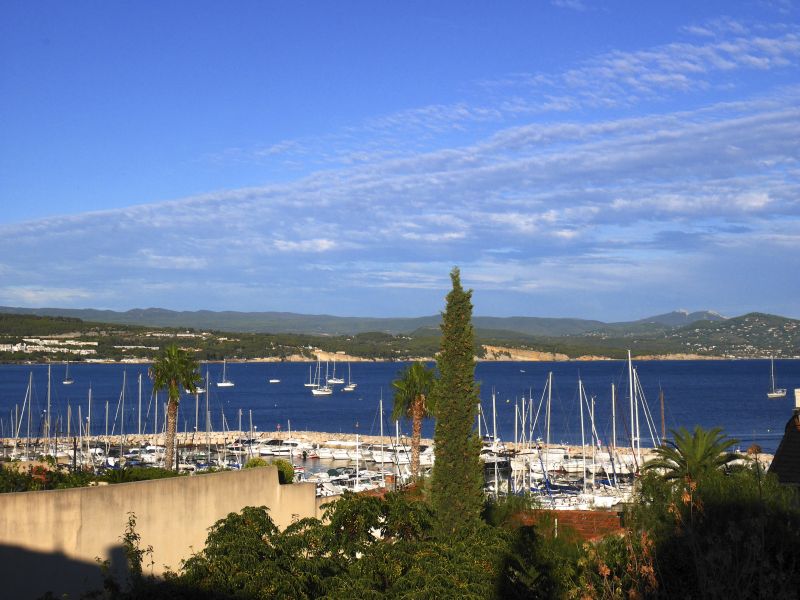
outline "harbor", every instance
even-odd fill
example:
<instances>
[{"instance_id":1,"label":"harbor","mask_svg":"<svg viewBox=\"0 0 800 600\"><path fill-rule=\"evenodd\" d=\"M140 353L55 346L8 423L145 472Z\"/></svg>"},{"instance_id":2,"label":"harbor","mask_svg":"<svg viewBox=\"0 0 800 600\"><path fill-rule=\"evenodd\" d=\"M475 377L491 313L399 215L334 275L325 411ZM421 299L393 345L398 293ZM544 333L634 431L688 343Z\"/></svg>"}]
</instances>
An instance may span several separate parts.
<instances>
[{"instance_id":1,"label":"harbor","mask_svg":"<svg viewBox=\"0 0 800 600\"><path fill-rule=\"evenodd\" d=\"M638 363L632 360L597 363L480 363L475 370L481 381L481 400L474 429L480 439L486 494L493 495L532 493L546 506L609 509L629 499L633 479L670 429L714 418L707 426L729 423L735 435L743 426L735 419L739 410L752 428L755 413L747 404L759 406L755 418L771 418L771 426L749 436L730 435L739 439L739 452L755 446L766 466L781 432L782 404L758 393L762 371L768 384L774 380L774 366L763 361ZM347 380L310 363L260 364L231 363L219 365L203 364L202 393L181 395L177 423L177 456L172 468L188 474L243 467L252 458L288 460L294 467L296 480L316 482L318 495L336 495L343 491L406 485L412 479L410 421L391 421L391 383L404 364L378 363L341 366ZM0 401L7 417L0 416L4 457L8 460L39 460L47 455L66 468L102 471L134 466L164 466L166 398L152 390L145 366L73 364L61 374L62 365L0 365ZM420 455L421 476L435 464L432 419L423 421ZM781 361L783 380L798 379L798 361ZM22 400L10 403L10 380L17 379L14 395ZM716 413L711 407L718 397L724 404ZM320 388L327 392L321 398L312 393Z\"/></svg>"}]
</instances>

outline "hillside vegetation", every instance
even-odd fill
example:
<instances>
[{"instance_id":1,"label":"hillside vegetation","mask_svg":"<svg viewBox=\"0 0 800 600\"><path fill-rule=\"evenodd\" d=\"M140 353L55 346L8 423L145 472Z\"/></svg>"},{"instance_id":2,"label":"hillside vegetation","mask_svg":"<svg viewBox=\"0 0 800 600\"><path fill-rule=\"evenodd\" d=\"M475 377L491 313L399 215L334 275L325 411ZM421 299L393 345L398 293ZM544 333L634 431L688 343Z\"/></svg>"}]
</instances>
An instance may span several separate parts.
<instances>
[{"instance_id":1,"label":"hillside vegetation","mask_svg":"<svg viewBox=\"0 0 800 600\"><path fill-rule=\"evenodd\" d=\"M306 333L232 333L219 330L169 327L160 328L87 321L72 317L48 317L25 314L0 313L0 361L104 359L108 360L149 359L169 341L177 341L201 360L272 358L276 360L300 358L312 359L317 351L345 353L350 356L378 360L405 360L421 357L433 357L438 349L440 331L434 322L401 335L377 331L345 335L317 335ZM663 324L644 323L625 329L605 328L566 335L534 335L509 329L476 327L476 356L483 357L483 345L488 345L566 355L571 358L586 356L623 358L629 348L635 356L686 354L716 357L800 356L800 321L772 315L752 313L736 318L713 321L703 320L681 327L669 327ZM50 338L91 343L91 352L80 357L63 351L22 352L18 346L24 343L29 350L34 345L25 338ZM497 325L516 321L489 320Z\"/></svg>"}]
</instances>

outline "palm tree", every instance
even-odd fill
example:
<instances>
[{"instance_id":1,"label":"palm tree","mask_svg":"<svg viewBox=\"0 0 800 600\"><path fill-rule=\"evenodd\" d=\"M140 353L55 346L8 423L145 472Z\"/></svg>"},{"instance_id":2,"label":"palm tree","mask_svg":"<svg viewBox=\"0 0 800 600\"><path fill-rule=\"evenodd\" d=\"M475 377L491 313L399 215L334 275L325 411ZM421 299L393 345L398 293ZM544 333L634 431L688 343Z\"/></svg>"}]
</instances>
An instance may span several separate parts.
<instances>
[{"instance_id":1,"label":"palm tree","mask_svg":"<svg viewBox=\"0 0 800 600\"><path fill-rule=\"evenodd\" d=\"M721 428L717 427L707 431L697 425L692 433L683 427L676 431L672 430L673 440L668 440L667 445L655 449L656 459L645 463L644 470L660 470L665 480L685 479L696 482L706 474L721 468L738 458L738 454L729 451L731 447L738 443L738 440L725 437Z\"/></svg>"},{"instance_id":2,"label":"palm tree","mask_svg":"<svg viewBox=\"0 0 800 600\"><path fill-rule=\"evenodd\" d=\"M400 373L400 379L393 381L392 385L395 389L392 419L397 420L402 417L410 417L412 421L411 466L412 477L416 478L419 474L421 427L423 418L433 414L434 408L432 404L431 395L435 382L435 375L433 370L427 368L423 362L415 362Z\"/></svg>"},{"instance_id":3,"label":"palm tree","mask_svg":"<svg viewBox=\"0 0 800 600\"><path fill-rule=\"evenodd\" d=\"M154 393L166 389L168 393L168 406L167 411L165 444L166 448L165 457L165 468L170 469L173 464L178 408L180 397L181 388L185 388L189 393L194 393L201 380L201 376L198 370L198 363L185 351L173 344L164 348L149 370L149 376L153 381Z\"/></svg>"}]
</instances>

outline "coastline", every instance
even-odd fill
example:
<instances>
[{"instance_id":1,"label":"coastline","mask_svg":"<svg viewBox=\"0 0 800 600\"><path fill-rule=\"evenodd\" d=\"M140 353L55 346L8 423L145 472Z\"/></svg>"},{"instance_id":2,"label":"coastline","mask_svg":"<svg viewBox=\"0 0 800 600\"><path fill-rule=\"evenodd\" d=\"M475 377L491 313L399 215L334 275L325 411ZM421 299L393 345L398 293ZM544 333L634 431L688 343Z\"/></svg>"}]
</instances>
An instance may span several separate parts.
<instances>
[{"instance_id":1,"label":"coastline","mask_svg":"<svg viewBox=\"0 0 800 600\"><path fill-rule=\"evenodd\" d=\"M624 361L627 359L598 355L584 355L572 358L564 354L493 346L487 346L487 356L474 358L476 362L579 362ZM300 355L292 355L281 357L227 358L227 363L314 363L318 361L364 363L415 362L413 361L434 362L437 358L428 356L410 357L399 359L390 359L371 357L361 357L318 350L314 350L315 359ZM770 356L723 356L682 353L633 356L634 361L725 361L748 360L768 360ZM93 358L81 360L74 360L70 362L92 364L149 364L153 362L153 358L108 359ZM7 361L0 364L47 364L47 361ZM200 363L222 364L223 360L201 360ZM65 360L56 360L52 364L63 364ZM800 357L788 357L784 360L796 360Z\"/></svg>"},{"instance_id":2,"label":"coastline","mask_svg":"<svg viewBox=\"0 0 800 600\"><path fill-rule=\"evenodd\" d=\"M366 445L374 444L395 443L396 439L388 435L383 436L351 433L297 430L299 431L277 431L256 432L251 436L250 431L204 432L183 432L176 435L177 446L183 448L228 445L239 439L253 438L262 441L274 439L283 440L297 440L309 443L315 446L322 445L333 448L348 448L357 442ZM87 441L85 437L79 447L86 444L116 446L122 444L127 447L151 445L164 445L164 433L155 434L109 435L93 436ZM570 456L590 455L593 447L556 443L539 443L540 448L564 448ZM503 443L509 453L513 453L531 446L508 441ZM14 448L15 438L0 438L4 457L10 448ZM642 447L641 451L643 464L647 462L653 457L654 447ZM615 452L622 458L634 454L630 447L619 445ZM768 465L774 455L769 453L759 453L758 461ZM400 435L400 445L410 446L410 436ZM430 446L434 441L430 438L421 438L421 445ZM72 449L71 438L61 438L69 443L67 450ZM25 438L17 438L17 445L24 445ZM58 462L69 462L69 457L62 457ZM36 438L37 442L41 443L43 438Z\"/></svg>"}]
</instances>

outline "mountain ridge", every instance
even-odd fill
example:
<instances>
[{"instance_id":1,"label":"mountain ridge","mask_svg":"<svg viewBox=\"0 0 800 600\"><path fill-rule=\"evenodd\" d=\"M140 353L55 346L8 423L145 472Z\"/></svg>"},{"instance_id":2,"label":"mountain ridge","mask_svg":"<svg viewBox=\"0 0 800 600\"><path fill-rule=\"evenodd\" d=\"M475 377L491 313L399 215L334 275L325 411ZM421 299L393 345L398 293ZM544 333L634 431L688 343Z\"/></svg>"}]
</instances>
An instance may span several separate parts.
<instances>
[{"instance_id":1,"label":"mountain ridge","mask_svg":"<svg viewBox=\"0 0 800 600\"><path fill-rule=\"evenodd\" d=\"M252 312L199 310L195 311L176 311L160 308L136 308L125 311L94 309L0 307L0 312L44 316L77 318L88 321L127 325L200 329L246 333L295 333L321 335L351 335L370 332L383 332L395 335L410 334L420 329L438 327L441 317L437 315L414 317L345 317L323 314L307 314L273 311ZM675 311L632 321L608 323L592 319L514 316L510 317L474 316L473 323L477 329L504 330L527 335L556 337L594 334L600 332L618 335L628 333L656 333L700 321L725 319L712 311Z\"/></svg>"}]
</instances>

